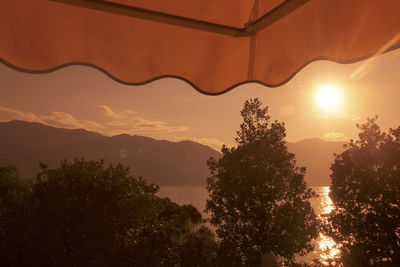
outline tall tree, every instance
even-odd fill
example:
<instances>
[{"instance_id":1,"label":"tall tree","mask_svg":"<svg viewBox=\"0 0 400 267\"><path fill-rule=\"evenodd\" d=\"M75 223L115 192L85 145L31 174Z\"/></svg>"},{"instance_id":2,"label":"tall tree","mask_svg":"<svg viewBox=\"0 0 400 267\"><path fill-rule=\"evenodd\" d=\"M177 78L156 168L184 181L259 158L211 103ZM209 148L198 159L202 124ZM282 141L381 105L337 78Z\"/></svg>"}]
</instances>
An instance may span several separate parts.
<instances>
[{"instance_id":1,"label":"tall tree","mask_svg":"<svg viewBox=\"0 0 400 267\"><path fill-rule=\"evenodd\" d=\"M382 132L376 122L377 117L368 120L365 124L357 125L360 131L359 140L350 142L344 152L336 156L335 160L331 167L332 171L332 179L330 196L335 206L328 219L329 224L325 226L326 234L332 237L336 243L341 244L342 259L345 266L400 266L400 126L396 129L390 129L389 133Z\"/></svg>"},{"instance_id":2,"label":"tall tree","mask_svg":"<svg viewBox=\"0 0 400 267\"><path fill-rule=\"evenodd\" d=\"M317 220L309 200L316 195L312 190L308 189L304 180L305 168L296 167L295 155L288 152L285 140L286 134L284 124L277 121L271 122L268 113L268 107L263 108L261 102L256 98L245 102L242 112L243 121L237 134L236 146L231 148L223 146L222 150L223 156L219 159L209 159L208 164L211 174L207 182L207 188L209 195L205 209L211 213L211 224L215 226L217 235L220 239L219 260L226 263L238 266L244 265L253 266L260 265L260 258L264 253L271 252L289 262L293 262L295 253L302 255L312 250L311 240L317 236Z\"/></svg>"}]
</instances>

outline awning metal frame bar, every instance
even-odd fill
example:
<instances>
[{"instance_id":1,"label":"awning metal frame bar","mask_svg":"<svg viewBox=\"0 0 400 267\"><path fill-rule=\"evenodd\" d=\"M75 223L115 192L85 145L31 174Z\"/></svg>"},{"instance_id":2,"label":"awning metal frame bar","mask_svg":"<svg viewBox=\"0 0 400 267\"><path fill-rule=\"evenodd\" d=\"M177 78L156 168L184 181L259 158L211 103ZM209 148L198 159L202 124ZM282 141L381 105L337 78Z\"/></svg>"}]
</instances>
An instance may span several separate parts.
<instances>
[{"instance_id":1,"label":"awning metal frame bar","mask_svg":"<svg viewBox=\"0 0 400 267\"><path fill-rule=\"evenodd\" d=\"M172 25L194 29L209 32L226 35L234 37L242 37L254 35L291 13L311 0L287 0L265 14L255 21L247 24L242 28L233 27L190 18L181 16L173 15L156 11L121 4L103 0L49 0L53 1L86 8L107 12L120 15L138 18Z\"/></svg>"}]
</instances>

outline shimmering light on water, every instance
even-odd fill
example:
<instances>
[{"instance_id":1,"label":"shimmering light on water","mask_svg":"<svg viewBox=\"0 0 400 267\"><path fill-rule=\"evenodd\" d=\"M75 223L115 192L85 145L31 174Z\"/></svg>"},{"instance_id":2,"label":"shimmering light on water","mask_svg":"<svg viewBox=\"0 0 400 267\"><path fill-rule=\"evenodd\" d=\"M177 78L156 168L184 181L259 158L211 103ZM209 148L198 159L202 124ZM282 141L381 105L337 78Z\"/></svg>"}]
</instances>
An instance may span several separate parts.
<instances>
[{"instance_id":1,"label":"shimmering light on water","mask_svg":"<svg viewBox=\"0 0 400 267\"><path fill-rule=\"evenodd\" d=\"M319 257L322 264L327 265L332 264L334 265L335 260L339 255L340 253L339 246L329 237L321 233L320 232L318 240L318 245L320 252ZM325 216L331 212L334 208L333 203L329 196L330 191L329 187L321 187L319 193L321 201L320 206L321 204L321 210L319 216L324 220L326 220Z\"/></svg>"},{"instance_id":2,"label":"shimmering light on water","mask_svg":"<svg viewBox=\"0 0 400 267\"><path fill-rule=\"evenodd\" d=\"M319 214L324 215L329 214L334 208L333 202L332 201L329 196L330 189L328 188L330 187L321 187L321 193L320 191L321 199L321 213Z\"/></svg>"},{"instance_id":3,"label":"shimmering light on water","mask_svg":"<svg viewBox=\"0 0 400 267\"><path fill-rule=\"evenodd\" d=\"M340 252L338 248L336 243L330 238L320 233L319 236L319 242L318 244L321 251L320 257L321 263L325 265L334 264L335 260L338 256Z\"/></svg>"},{"instance_id":4,"label":"shimmering light on water","mask_svg":"<svg viewBox=\"0 0 400 267\"><path fill-rule=\"evenodd\" d=\"M169 197L174 201L180 204L191 204L198 208L200 211L204 211L206 201L208 194L204 187L161 187L159 195L165 197ZM300 261L311 263L316 259L321 261L322 264L327 265L331 262L333 266L336 259L340 253L340 246L335 243L332 239L320 233L318 238L317 238L314 251L306 255L299 258ZM312 188L319 196L316 198L310 200L316 214L322 218L328 214L335 208L329 196L329 187L314 187ZM203 218L209 218L209 214L202 213Z\"/></svg>"}]
</instances>

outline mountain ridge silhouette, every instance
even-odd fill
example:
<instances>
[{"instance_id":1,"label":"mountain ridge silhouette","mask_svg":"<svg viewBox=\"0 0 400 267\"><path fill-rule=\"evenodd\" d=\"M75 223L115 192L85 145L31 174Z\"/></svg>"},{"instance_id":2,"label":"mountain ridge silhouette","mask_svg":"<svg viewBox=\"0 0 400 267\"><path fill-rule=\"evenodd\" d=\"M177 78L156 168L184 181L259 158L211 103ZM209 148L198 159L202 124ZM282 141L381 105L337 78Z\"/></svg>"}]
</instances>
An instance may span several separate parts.
<instances>
[{"instance_id":1,"label":"mountain ridge silhouette","mask_svg":"<svg viewBox=\"0 0 400 267\"><path fill-rule=\"evenodd\" d=\"M59 162L64 159L71 160L75 158L84 158L90 160L97 160L104 159L106 163L116 164L121 162L124 166L129 166L132 174L142 176L147 180L163 186L205 186L209 171L205 162L211 157L218 158L221 153L205 145L188 140L176 142L164 140L157 140L144 136L123 134L112 136L105 136L101 134L83 129L69 129L52 127L36 122L29 122L14 120L6 122L0 122L0 163L16 165L24 178L33 178L39 171L39 162L47 163L50 167L57 167ZM334 158L332 153L341 153L344 142L329 142L312 138L293 143L287 142L289 151L295 153L298 165L307 167L306 180L309 186L326 186L330 184L329 167Z\"/></svg>"}]
</instances>

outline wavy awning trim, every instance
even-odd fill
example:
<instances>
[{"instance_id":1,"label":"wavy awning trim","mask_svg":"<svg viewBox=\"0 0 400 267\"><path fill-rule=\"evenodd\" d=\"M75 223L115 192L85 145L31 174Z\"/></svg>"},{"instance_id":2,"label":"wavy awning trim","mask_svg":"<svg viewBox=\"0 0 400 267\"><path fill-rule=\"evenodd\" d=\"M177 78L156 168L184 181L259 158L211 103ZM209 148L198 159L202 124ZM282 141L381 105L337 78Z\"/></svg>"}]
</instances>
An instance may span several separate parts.
<instances>
[{"instance_id":1,"label":"wavy awning trim","mask_svg":"<svg viewBox=\"0 0 400 267\"><path fill-rule=\"evenodd\" d=\"M361 0L337 0L333 1L317 0L310 1L261 30L253 37L236 37L137 18L45 0L1 0L0 5L0 31L2 38L0 45L0 58L3 63L18 70L33 73L46 73L69 65L80 64L91 66L101 70L117 81L125 84L140 85L160 78L171 77L182 79L189 83L200 92L208 94L219 94L227 91L236 86L249 82L256 82L272 87L284 84L306 65L315 60L326 59L341 63L351 63L400 47L400 1L394 0L367 1ZM205 20L222 25L232 21L237 17L240 23L248 19L253 7L250 1L229 0L233 5L228 12L214 1L194 1L170 0L166 10L172 6L179 6L178 14L184 13L186 7L188 14L198 17L205 13ZM283 1L274 1L260 0L257 6L261 15L281 5ZM118 0L133 5L141 1L129 0ZM149 0L146 7L161 8ZM192 2L195 7L188 5Z\"/></svg>"}]
</instances>

